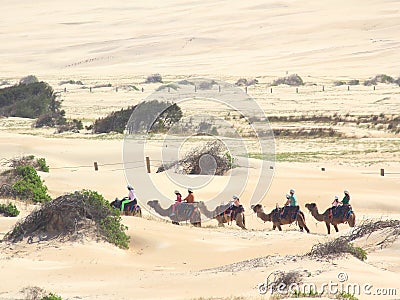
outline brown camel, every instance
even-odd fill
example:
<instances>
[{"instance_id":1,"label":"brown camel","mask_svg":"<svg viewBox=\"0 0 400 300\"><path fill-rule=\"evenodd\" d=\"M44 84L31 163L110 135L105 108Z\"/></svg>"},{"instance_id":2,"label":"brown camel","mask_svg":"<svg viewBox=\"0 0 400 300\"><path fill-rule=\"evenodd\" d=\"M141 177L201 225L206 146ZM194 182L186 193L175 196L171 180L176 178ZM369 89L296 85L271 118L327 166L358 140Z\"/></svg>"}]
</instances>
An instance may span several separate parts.
<instances>
[{"instance_id":1,"label":"brown camel","mask_svg":"<svg viewBox=\"0 0 400 300\"><path fill-rule=\"evenodd\" d=\"M187 203L183 202L176 206L174 214L172 214L173 205L166 209L161 207L158 200L152 200L147 202L148 205L156 211L159 215L170 218L173 224L179 225L179 222L189 220L192 225L197 227L201 227L201 215L196 203Z\"/></svg>"},{"instance_id":2,"label":"brown camel","mask_svg":"<svg viewBox=\"0 0 400 300\"><path fill-rule=\"evenodd\" d=\"M308 234L310 232L306 224L305 219L304 213L299 210L294 219L292 213L288 212L285 217L281 217L282 208L274 209L268 214L265 213L261 204L256 204L258 205L252 206L253 211L257 214L257 216L265 222L273 222L273 229L274 231L277 227L279 231L282 231L281 225L285 225L293 223L296 220L302 232L304 227Z\"/></svg>"},{"instance_id":3,"label":"brown camel","mask_svg":"<svg viewBox=\"0 0 400 300\"><path fill-rule=\"evenodd\" d=\"M223 227L224 223L228 223L233 221L232 218L231 210L229 209L229 205L220 205L216 207L213 211L208 210L207 206L204 202L200 201L198 204L198 208L200 209L201 213L205 215L208 218L212 219L216 219L218 222L218 226ZM244 212L238 212L234 214L234 220L236 221L236 225L240 227L245 230L246 230L245 223L245 217Z\"/></svg>"},{"instance_id":4,"label":"brown camel","mask_svg":"<svg viewBox=\"0 0 400 300\"><path fill-rule=\"evenodd\" d=\"M329 208L322 214L319 213L318 210L316 203L309 203L304 205L310 211L312 215L316 220L321 222L325 222L327 229L329 235L330 233L330 225L332 224L335 229L336 233L337 232L339 231L337 225L339 224L348 222L348 223L350 227L354 227L355 225L355 217L356 217L353 211L352 212L350 207L345 214L340 214L342 215L335 216L331 214L331 208Z\"/></svg>"}]
</instances>

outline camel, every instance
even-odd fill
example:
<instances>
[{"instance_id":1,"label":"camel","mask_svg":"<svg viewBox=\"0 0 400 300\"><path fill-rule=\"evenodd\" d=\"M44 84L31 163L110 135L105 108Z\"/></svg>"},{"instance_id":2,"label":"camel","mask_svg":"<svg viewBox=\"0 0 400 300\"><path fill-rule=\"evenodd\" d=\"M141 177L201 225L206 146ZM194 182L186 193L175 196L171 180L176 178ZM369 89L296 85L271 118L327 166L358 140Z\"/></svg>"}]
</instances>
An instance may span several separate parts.
<instances>
[{"instance_id":1,"label":"camel","mask_svg":"<svg viewBox=\"0 0 400 300\"><path fill-rule=\"evenodd\" d=\"M282 208L278 209L274 209L268 214L265 213L261 204L256 204L258 205L252 206L253 211L257 214L257 216L265 222L273 222L273 229L274 231L277 227L279 231L282 231L281 225L285 225L293 223L296 220L302 232L304 228L308 233L310 232L306 224L305 219L304 213L300 211L296 214L296 218L293 218L290 212L287 213L285 217L281 217L281 212Z\"/></svg>"},{"instance_id":2,"label":"camel","mask_svg":"<svg viewBox=\"0 0 400 300\"><path fill-rule=\"evenodd\" d=\"M174 216L172 213L173 205L166 209L161 207L158 200L152 200L147 202L148 205L156 211L159 215L170 218L173 224L179 225L179 222L189 220L192 225L197 227L201 227L201 215L199 210L195 203L184 203L186 202L181 203L176 206Z\"/></svg>"},{"instance_id":3,"label":"camel","mask_svg":"<svg viewBox=\"0 0 400 300\"><path fill-rule=\"evenodd\" d=\"M125 204L123 213L122 211L121 214L121 215L130 216L135 216L142 217L142 213L141 209L139 205L135 206L137 207L133 209L132 210L133 200ZM122 201L117 198L115 200L110 203L110 206L116 209L120 210Z\"/></svg>"},{"instance_id":4,"label":"camel","mask_svg":"<svg viewBox=\"0 0 400 300\"><path fill-rule=\"evenodd\" d=\"M229 209L229 205L220 205L216 207L213 211L209 211L205 203L201 201L198 203L198 207L202 213L208 218L212 219L216 219L218 222L218 226L223 227L224 227L224 223L228 223L233 221L232 218L232 214L231 214ZM245 230L246 230L245 223L245 216L243 211L241 212L237 212L235 215L234 220L236 221L236 225Z\"/></svg>"},{"instance_id":5,"label":"camel","mask_svg":"<svg viewBox=\"0 0 400 300\"><path fill-rule=\"evenodd\" d=\"M345 215L337 216L332 216L329 208L322 214L319 213L318 210L316 203L309 203L304 206L310 211L312 215L316 220L321 222L325 222L327 229L329 235L330 233L330 225L332 224L335 229L336 233L337 232L339 231L337 225L343 223L348 222L348 223L350 227L354 227L355 225L355 217L356 217L353 211L349 210Z\"/></svg>"}]
</instances>

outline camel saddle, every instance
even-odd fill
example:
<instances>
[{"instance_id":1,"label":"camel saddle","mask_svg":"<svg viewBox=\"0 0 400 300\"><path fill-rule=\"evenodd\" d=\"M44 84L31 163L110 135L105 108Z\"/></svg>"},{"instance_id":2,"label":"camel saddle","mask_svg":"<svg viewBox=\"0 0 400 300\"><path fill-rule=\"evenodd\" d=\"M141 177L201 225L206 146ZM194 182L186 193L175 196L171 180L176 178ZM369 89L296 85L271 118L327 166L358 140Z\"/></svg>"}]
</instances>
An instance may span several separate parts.
<instances>
[{"instance_id":1,"label":"camel saddle","mask_svg":"<svg viewBox=\"0 0 400 300\"><path fill-rule=\"evenodd\" d=\"M176 214L183 215L187 217L189 219L197 209L197 203L190 203L182 202L178 204L176 207Z\"/></svg>"},{"instance_id":2,"label":"camel saddle","mask_svg":"<svg viewBox=\"0 0 400 300\"><path fill-rule=\"evenodd\" d=\"M353 211L351 205L341 205L337 207L332 207L331 212L329 215L330 218L344 217L345 217L347 220Z\"/></svg>"},{"instance_id":3,"label":"camel saddle","mask_svg":"<svg viewBox=\"0 0 400 300\"><path fill-rule=\"evenodd\" d=\"M273 219L274 221L278 221L283 218L287 218L286 217L288 214L292 220L295 220L300 210L300 207L298 206L286 206L282 208L277 208L274 210Z\"/></svg>"}]
</instances>

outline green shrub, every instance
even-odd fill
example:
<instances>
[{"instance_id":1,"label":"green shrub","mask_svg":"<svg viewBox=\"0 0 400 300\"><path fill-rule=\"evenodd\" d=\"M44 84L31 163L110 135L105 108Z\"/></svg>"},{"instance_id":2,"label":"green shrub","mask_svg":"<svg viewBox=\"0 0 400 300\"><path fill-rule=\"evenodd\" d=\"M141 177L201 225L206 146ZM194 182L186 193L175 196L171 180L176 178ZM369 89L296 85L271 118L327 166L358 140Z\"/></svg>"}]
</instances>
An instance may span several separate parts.
<instances>
[{"instance_id":1,"label":"green shrub","mask_svg":"<svg viewBox=\"0 0 400 300\"><path fill-rule=\"evenodd\" d=\"M39 170L40 171L45 172L49 172L49 167L46 163L46 162L45 158L38 158L37 161L38 166Z\"/></svg>"},{"instance_id":2,"label":"green shrub","mask_svg":"<svg viewBox=\"0 0 400 300\"><path fill-rule=\"evenodd\" d=\"M366 260L367 258L367 253L363 248L359 247L355 247L353 244L349 243L349 252L354 256L362 261Z\"/></svg>"},{"instance_id":3,"label":"green shrub","mask_svg":"<svg viewBox=\"0 0 400 300\"><path fill-rule=\"evenodd\" d=\"M114 132L123 133L126 127L128 133L146 132L149 130L152 132L164 132L171 128L173 124L179 121L182 116L182 112L180 108L177 104L172 104L165 102L160 102L156 100L147 102L143 102L135 106L129 107L116 112L113 112L106 117L96 120L93 125L93 133L105 133ZM135 119L130 119L131 115L135 110Z\"/></svg>"},{"instance_id":4,"label":"green shrub","mask_svg":"<svg viewBox=\"0 0 400 300\"><path fill-rule=\"evenodd\" d=\"M57 236L65 240L69 238L73 240L77 239L75 233L79 233L79 236L87 234L89 237L100 238L117 246L124 249L129 248L129 236L124 233L127 227L121 224L121 218L118 210L113 209L107 200L101 195L94 191L87 190L83 190L61 196L41 206L40 210L35 210L27 217L15 225L13 229L5 235L3 239L12 242L17 242L27 238L44 234L49 237Z\"/></svg>"},{"instance_id":5,"label":"green shrub","mask_svg":"<svg viewBox=\"0 0 400 300\"><path fill-rule=\"evenodd\" d=\"M18 216L20 212L14 204L10 203L6 204L0 204L0 214L2 214L7 217L14 217Z\"/></svg>"},{"instance_id":6,"label":"green shrub","mask_svg":"<svg viewBox=\"0 0 400 300\"><path fill-rule=\"evenodd\" d=\"M15 169L15 174L18 178L16 182L12 186L13 191L16 196L22 199L26 200L30 200L34 202L46 202L51 200L50 196L47 193L47 187L46 187L34 168L31 166L17 166Z\"/></svg>"},{"instance_id":7,"label":"green shrub","mask_svg":"<svg viewBox=\"0 0 400 300\"><path fill-rule=\"evenodd\" d=\"M41 300L62 300L62 297L52 293L49 294L41 298Z\"/></svg>"},{"instance_id":8,"label":"green shrub","mask_svg":"<svg viewBox=\"0 0 400 300\"><path fill-rule=\"evenodd\" d=\"M97 212L98 216L94 218L95 222L98 223L100 231L107 241L121 248L125 249L129 248L129 236L125 235L126 226L121 223L121 219L119 210L112 209L108 201L104 199L104 197L96 192L94 191L84 190L79 192L87 205L93 208L93 210Z\"/></svg>"},{"instance_id":9,"label":"green shrub","mask_svg":"<svg viewBox=\"0 0 400 300\"><path fill-rule=\"evenodd\" d=\"M47 83L41 82L31 82L27 79L27 83L21 81L20 85L5 88L0 90L0 116L4 116L8 117L11 116L15 117L36 118L42 115L50 115L51 117L55 117L61 112L60 110L61 102L56 100L56 96L51 87Z\"/></svg>"},{"instance_id":10,"label":"green shrub","mask_svg":"<svg viewBox=\"0 0 400 300\"><path fill-rule=\"evenodd\" d=\"M343 291L340 292L340 293L336 295L336 299L343 300L358 300L358 298L351 294L347 292Z\"/></svg>"}]
</instances>

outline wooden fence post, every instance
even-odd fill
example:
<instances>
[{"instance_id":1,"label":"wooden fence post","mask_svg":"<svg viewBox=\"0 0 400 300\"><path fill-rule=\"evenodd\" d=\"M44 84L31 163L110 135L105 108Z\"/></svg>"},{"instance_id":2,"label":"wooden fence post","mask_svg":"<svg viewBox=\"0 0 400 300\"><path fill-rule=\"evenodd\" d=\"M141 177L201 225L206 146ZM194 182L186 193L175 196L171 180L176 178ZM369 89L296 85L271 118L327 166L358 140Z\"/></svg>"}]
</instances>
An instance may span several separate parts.
<instances>
[{"instance_id":1,"label":"wooden fence post","mask_svg":"<svg viewBox=\"0 0 400 300\"><path fill-rule=\"evenodd\" d=\"M146 163L147 169L147 173L151 173L150 166L150 158L148 157L146 157Z\"/></svg>"},{"instance_id":2,"label":"wooden fence post","mask_svg":"<svg viewBox=\"0 0 400 300\"><path fill-rule=\"evenodd\" d=\"M383 176L385 175L385 173L384 169L381 169L380 171L380 175Z\"/></svg>"},{"instance_id":3,"label":"wooden fence post","mask_svg":"<svg viewBox=\"0 0 400 300\"><path fill-rule=\"evenodd\" d=\"M98 171L98 163L96 162L94 162L94 167L95 171Z\"/></svg>"}]
</instances>

